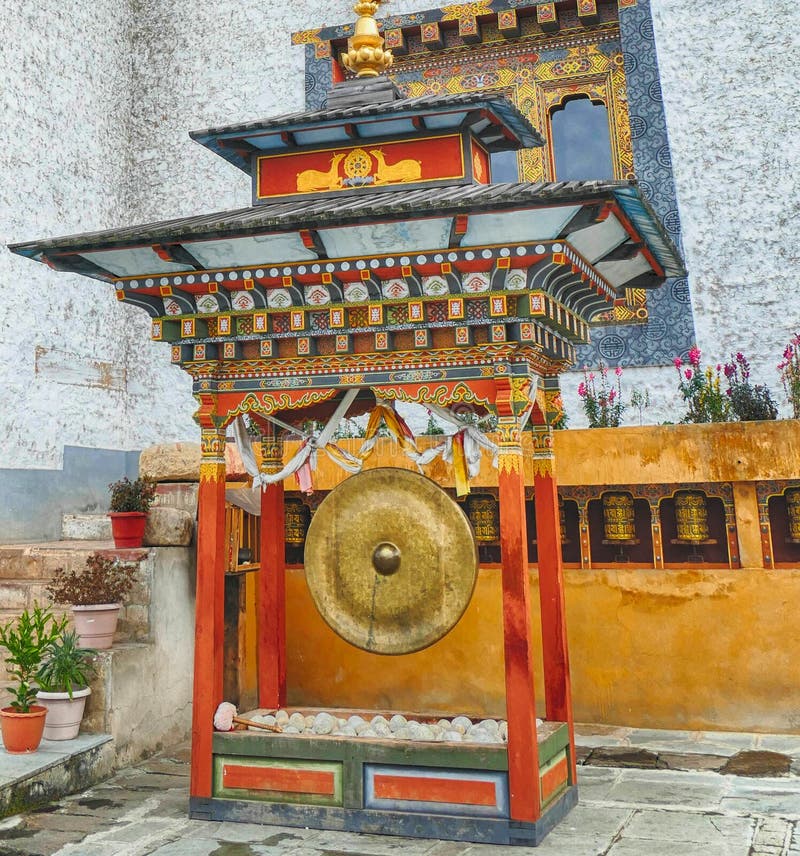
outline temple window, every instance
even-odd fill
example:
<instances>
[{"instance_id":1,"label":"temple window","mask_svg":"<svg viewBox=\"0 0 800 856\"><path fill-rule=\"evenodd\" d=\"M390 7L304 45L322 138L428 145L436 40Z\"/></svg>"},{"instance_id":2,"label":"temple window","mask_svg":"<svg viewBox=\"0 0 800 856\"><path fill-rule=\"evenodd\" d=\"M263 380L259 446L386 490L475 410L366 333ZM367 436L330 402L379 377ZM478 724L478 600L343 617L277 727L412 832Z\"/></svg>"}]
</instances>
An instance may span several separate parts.
<instances>
[{"instance_id":1,"label":"temple window","mask_svg":"<svg viewBox=\"0 0 800 856\"><path fill-rule=\"evenodd\" d=\"M593 102L586 95L564 101L562 105L552 108L550 115L550 144L554 162L555 177L557 181L575 181L614 178L608 111L603 102Z\"/></svg>"}]
</instances>

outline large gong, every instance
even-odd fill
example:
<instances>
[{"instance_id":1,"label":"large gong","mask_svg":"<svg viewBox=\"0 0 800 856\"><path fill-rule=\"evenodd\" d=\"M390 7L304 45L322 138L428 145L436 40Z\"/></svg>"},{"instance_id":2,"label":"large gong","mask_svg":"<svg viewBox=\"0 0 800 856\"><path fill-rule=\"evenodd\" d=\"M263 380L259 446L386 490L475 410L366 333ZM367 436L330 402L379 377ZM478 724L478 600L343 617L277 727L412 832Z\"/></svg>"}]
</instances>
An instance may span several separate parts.
<instances>
[{"instance_id":1,"label":"large gong","mask_svg":"<svg viewBox=\"0 0 800 856\"><path fill-rule=\"evenodd\" d=\"M337 634L360 649L383 654L402 654L421 650L443 637L459 620L470 601L477 576L478 556L471 527L463 511L437 484L422 475L402 469L379 468L350 477L330 493L320 505L310 525L305 546L305 572L311 594L322 617Z\"/></svg>"}]
</instances>

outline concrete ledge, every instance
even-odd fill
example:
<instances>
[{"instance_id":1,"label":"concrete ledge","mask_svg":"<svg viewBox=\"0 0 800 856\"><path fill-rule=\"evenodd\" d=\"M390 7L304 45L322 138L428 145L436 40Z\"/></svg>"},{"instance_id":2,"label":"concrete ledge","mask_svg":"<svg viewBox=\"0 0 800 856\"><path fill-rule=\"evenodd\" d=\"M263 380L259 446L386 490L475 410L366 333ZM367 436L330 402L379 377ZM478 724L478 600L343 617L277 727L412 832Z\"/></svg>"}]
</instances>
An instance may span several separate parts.
<instances>
[{"instance_id":1,"label":"concrete ledge","mask_svg":"<svg viewBox=\"0 0 800 856\"><path fill-rule=\"evenodd\" d=\"M115 766L115 751L112 737L107 734L82 734L73 740L65 741L43 741L37 752L21 755L13 755L0 748L0 817L15 814L61 798L66 795L83 790L110 776Z\"/></svg>"}]
</instances>

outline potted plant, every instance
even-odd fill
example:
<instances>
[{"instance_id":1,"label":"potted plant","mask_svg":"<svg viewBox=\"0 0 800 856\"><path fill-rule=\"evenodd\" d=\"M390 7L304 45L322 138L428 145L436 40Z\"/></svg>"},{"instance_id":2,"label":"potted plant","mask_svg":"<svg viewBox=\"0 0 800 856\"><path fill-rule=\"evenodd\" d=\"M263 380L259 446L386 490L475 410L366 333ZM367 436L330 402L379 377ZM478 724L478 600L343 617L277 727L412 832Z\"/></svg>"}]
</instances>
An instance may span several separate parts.
<instances>
[{"instance_id":1,"label":"potted plant","mask_svg":"<svg viewBox=\"0 0 800 856\"><path fill-rule=\"evenodd\" d=\"M5 659L8 674L15 683L11 688L13 699L10 706L0 709L0 727L6 752L17 754L35 751L41 742L47 709L35 704L37 691L35 684L36 676L46 651L51 644L64 633L68 622L67 618L56 619L51 610L35 605L32 611L26 610L20 615L0 625L0 644L8 650Z\"/></svg>"},{"instance_id":2,"label":"potted plant","mask_svg":"<svg viewBox=\"0 0 800 856\"><path fill-rule=\"evenodd\" d=\"M76 630L68 630L50 643L36 677L39 688L37 699L47 710L44 729L44 738L50 740L67 740L75 738L78 734L87 698L91 691L87 683L96 670L90 658L98 653L92 649L81 648Z\"/></svg>"},{"instance_id":3,"label":"potted plant","mask_svg":"<svg viewBox=\"0 0 800 856\"><path fill-rule=\"evenodd\" d=\"M80 647L96 649L107 649L111 647L122 600L129 592L133 584L136 565L120 561L117 557L94 553L87 558L85 569L81 572L58 568L46 590L55 603L70 604Z\"/></svg>"},{"instance_id":4,"label":"potted plant","mask_svg":"<svg viewBox=\"0 0 800 856\"><path fill-rule=\"evenodd\" d=\"M147 512L155 500L156 484L152 479L141 478L131 481L127 476L120 480L109 485L111 496L109 516L111 519L113 539L117 548L133 548L142 546Z\"/></svg>"}]
</instances>

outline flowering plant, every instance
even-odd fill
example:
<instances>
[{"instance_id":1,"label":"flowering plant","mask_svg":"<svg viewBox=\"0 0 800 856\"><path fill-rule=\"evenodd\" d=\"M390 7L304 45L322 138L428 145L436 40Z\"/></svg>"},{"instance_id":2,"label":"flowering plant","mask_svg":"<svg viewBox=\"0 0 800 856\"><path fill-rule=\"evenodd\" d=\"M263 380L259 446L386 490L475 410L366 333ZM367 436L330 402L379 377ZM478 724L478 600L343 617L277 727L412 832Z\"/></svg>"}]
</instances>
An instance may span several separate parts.
<instances>
[{"instance_id":1,"label":"flowering plant","mask_svg":"<svg viewBox=\"0 0 800 856\"><path fill-rule=\"evenodd\" d=\"M606 427L618 427L626 407L622 399L621 384L622 368L618 366L614 371L614 379L609 380L609 368L600 362L598 370L599 378L588 366L584 367L584 379L578 386L577 392L582 401L584 411L589 421L589 428Z\"/></svg>"},{"instance_id":2,"label":"flowering plant","mask_svg":"<svg viewBox=\"0 0 800 856\"><path fill-rule=\"evenodd\" d=\"M703 370L701 366L701 350L694 345L688 353L688 364L684 364L680 357L676 357L673 362L679 377L679 389L687 406L687 412L681 422L687 423L730 422L731 410L730 400L721 387L722 367L719 363L714 371L709 367Z\"/></svg>"},{"instance_id":3,"label":"flowering plant","mask_svg":"<svg viewBox=\"0 0 800 856\"><path fill-rule=\"evenodd\" d=\"M792 406L794 418L800 418L800 333L793 336L783 353L783 359L777 366L788 400Z\"/></svg>"},{"instance_id":4,"label":"flowering plant","mask_svg":"<svg viewBox=\"0 0 800 856\"><path fill-rule=\"evenodd\" d=\"M731 361L724 365L723 371L728 383L727 394L729 398L732 411L740 421L775 420L779 412L766 385L750 385L750 364L742 352L731 355Z\"/></svg>"}]
</instances>

